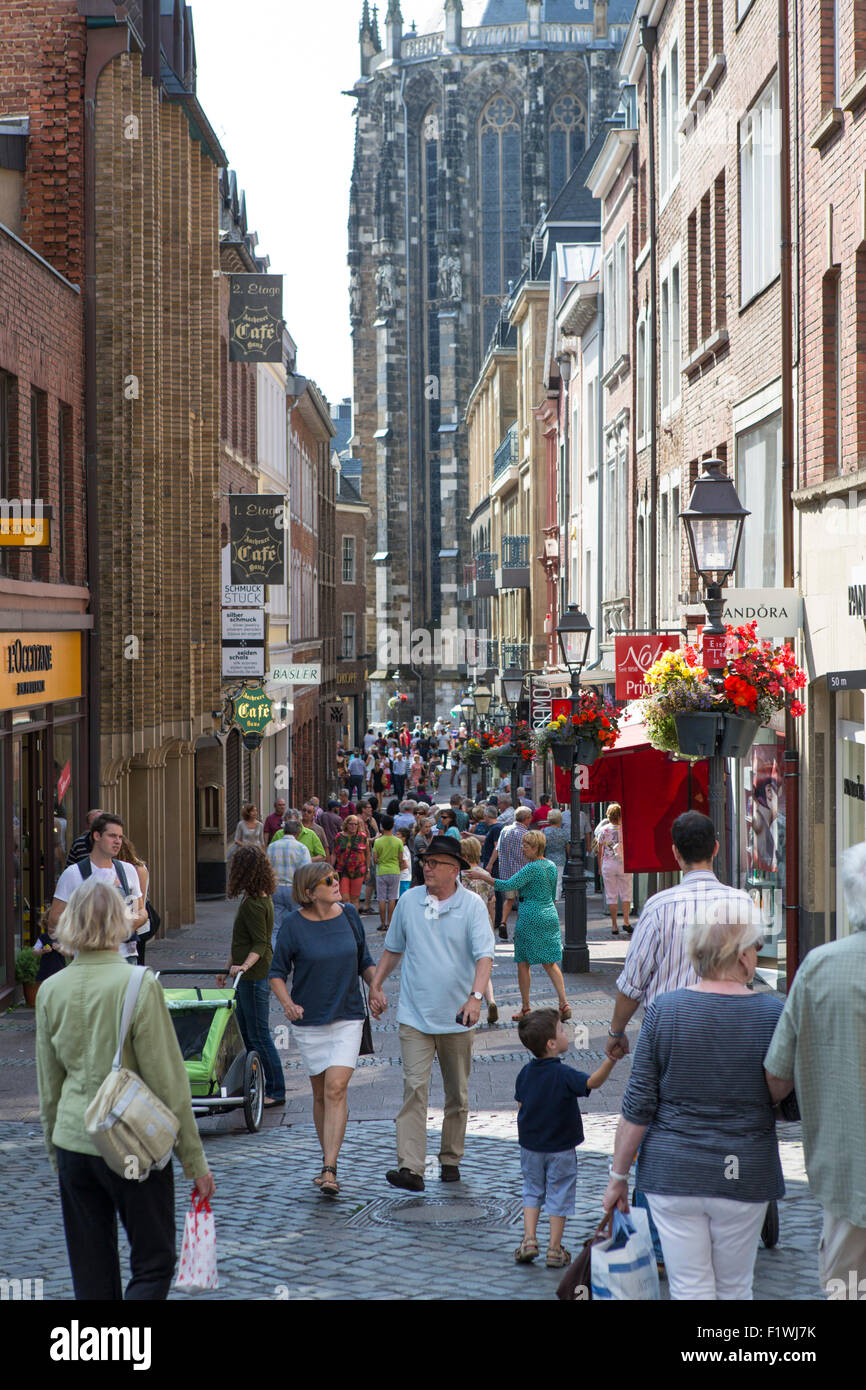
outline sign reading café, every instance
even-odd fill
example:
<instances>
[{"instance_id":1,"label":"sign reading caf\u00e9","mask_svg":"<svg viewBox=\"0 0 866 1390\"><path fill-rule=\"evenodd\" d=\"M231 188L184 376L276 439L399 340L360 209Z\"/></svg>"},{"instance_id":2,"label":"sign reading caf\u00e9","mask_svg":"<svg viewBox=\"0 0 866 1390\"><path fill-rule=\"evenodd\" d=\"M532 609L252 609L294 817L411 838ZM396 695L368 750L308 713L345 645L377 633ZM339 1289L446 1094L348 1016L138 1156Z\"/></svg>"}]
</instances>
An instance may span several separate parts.
<instances>
[{"instance_id":1,"label":"sign reading caf\u00e9","mask_svg":"<svg viewBox=\"0 0 866 1390\"><path fill-rule=\"evenodd\" d=\"M285 521L286 499L283 495L237 494L229 497L230 531L230 579L232 585L257 585L280 584L285 583Z\"/></svg>"}]
</instances>

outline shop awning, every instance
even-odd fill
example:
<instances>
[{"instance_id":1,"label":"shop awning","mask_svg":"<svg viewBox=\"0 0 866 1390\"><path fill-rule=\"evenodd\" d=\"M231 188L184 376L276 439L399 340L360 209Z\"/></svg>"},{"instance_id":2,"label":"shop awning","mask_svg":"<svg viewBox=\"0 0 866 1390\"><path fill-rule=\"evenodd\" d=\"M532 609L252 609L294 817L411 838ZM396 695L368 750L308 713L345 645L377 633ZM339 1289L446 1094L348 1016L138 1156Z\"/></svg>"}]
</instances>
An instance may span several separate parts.
<instances>
[{"instance_id":1,"label":"shop awning","mask_svg":"<svg viewBox=\"0 0 866 1390\"><path fill-rule=\"evenodd\" d=\"M643 723L629 723L622 728L616 743L589 766L580 794L582 803L617 802L622 806L624 853L624 867L627 872L676 872L678 868L671 846L671 825L678 815L691 808L708 814L708 760L691 762L671 759L668 754L651 746ZM570 772L556 769L557 800L568 805Z\"/></svg>"}]
</instances>

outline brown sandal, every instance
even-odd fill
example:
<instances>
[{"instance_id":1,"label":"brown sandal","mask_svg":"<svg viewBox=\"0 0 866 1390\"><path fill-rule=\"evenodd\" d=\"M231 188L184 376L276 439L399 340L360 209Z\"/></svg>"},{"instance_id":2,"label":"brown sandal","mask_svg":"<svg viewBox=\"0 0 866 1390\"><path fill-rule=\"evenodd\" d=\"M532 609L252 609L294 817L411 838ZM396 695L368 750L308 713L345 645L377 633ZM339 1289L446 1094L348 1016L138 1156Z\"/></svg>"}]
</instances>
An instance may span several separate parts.
<instances>
[{"instance_id":1,"label":"brown sandal","mask_svg":"<svg viewBox=\"0 0 866 1390\"><path fill-rule=\"evenodd\" d=\"M323 1165L322 1172L322 1179L319 1186L320 1193L324 1196L331 1197L335 1197L340 1191L339 1185L336 1180L336 1167L329 1165ZM327 1178L323 1176L327 1173L333 1174L333 1178Z\"/></svg>"},{"instance_id":2,"label":"brown sandal","mask_svg":"<svg viewBox=\"0 0 866 1390\"><path fill-rule=\"evenodd\" d=\"M512 1016L512 1022L519 1022L519 1020L527 1015L531 1012L531 1008L523 1008L517 1013Z\"/></svg>"},{"instance_id":3,"label":"brown sandal","mask_svg":"<svg viewBox=\"0 0 866 1390\"><path fill-rule=\"evenodd\" d=\"M572 1011L570 1006L567 1002L564 1006L560 1006L559 1011L560 1019L562 1022L566 1022L572 1018Z\"/></svg>"}]
</instances>

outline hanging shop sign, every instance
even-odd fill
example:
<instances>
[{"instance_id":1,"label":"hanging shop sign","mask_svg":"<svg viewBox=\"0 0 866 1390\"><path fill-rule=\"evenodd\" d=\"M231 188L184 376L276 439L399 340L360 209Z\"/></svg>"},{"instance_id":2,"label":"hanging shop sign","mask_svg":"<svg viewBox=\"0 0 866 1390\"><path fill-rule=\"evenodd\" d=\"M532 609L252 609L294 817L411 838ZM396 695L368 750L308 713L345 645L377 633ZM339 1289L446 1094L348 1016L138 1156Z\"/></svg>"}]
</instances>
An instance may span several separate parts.
<instances>
[{"instance_id":1,"label":"hanging shop sign","mask_svg":"<svg viewBox=\"0 0 866 1390\"><path fill-rule=\"evenodd\" d=\"M615 636L615 697L617 701L626 702L645 696L647 692L644 679L646 672L665 651L679 649L681 639L675 634L635 634Z\"/></svg>"},{"instance_id":2,"label":"hanging shop sign","mask_svg":"<svg viewBox=\"0 0 866 1390\"><path fill-rule=\"evenodd\" d=\"M282 495L238 494L229 497L230 531L230 577L232 585L245 585L284 584L285 578L286 498Z\"/></svg>"},{"instance_id":3,"label":"hanging shop sign","mask_svg":"<svg viewBox=\"0 0 866 1390\"><path fill-rule=\"evenodd\" d=\"M331 723L342 724L343 720L344 708L342 704L329 704L328 708L329 714L329 719Z\"/></svg>"},{"instance_id":4,"label":"hanging shop sign","mask_svg":"<svg viewBox=\"0 0 866 1390\"><path fill-rule=\"evenodd\" d=\"M725 668L726 660L727 634L704 631L702 635L702 659L704 668L708 671L717 671Z\"/></svg>"},{"instance_id":5,"label":"hanging shop sign","mask_svg":"<svg viewBox=\"0 0 866 1390\"><path fill-rule=\"evenodd\" d=\"M262 733L272 718L273 710L272 702L260 685L245 686L233 700L233 723L244 733Z\"/></svg>"},{"instance_id":6,"label":"hanging shop sign","mask_svg":"<svg viewBox=\"0 0 866 1390\"><path fill-rule=\"evenodd\" d=\"M262 609L244 608L240 609L224 608L222 612L222 640L229 639L235 643L264 639L264 613Z\"/></svg>"},{"instance_id":7,"label":"hanging shop sign","mask_svg":"<svg viewBox=\"0 0 866 1390\"><path fill-rule=\"evenodd\" d=\"M803 601L800 592L794 589L745 589L731 588L723 591L724 605L721 621L732 626L741 626L755 620L759 638L777 637L782 638L795 636L802 626Z\"/></svg>"},{"instance_id":8,"label":"hanging shop sign","mask_svg":"<svg viewBox=\"0 0 866 1390\"><path fill-rule=\"evenodd\" d=\"M81 635L80 631L39 632L7 632L0 634L0 711L77 698L82 695Z\"/></svg>"},{"instance_id":9,"label":"hanging shop sign","mask_svg":"<svg viewBox=\"0 0 866 1390\"><path fill-rule=\"evenodd\" d=\"M229 608L248 607L254 607L263 608L265 602L264 593L264 586L259 584L249 585L243 585L223 584L222 597L222 605Z\"/></svg>"},{"instance_id":10,"label":"hanging shop sign","mask_svg":"<svg viewBox=\"0 0 866 1390\"><path fill-rule=\"evenodd\" d=\"M282 307L283 279L282 275L238 274L232 273L230 277L229 318L229 360L246 363L267 362L280 363L282 359L282 332L283 328Z\"/></svg>"},{"instance_id":11,"label":"hanging shop sign","mask_svg":"<svg viewBox=\"0 0 866 1390\"><path fill-rule=\"evenodd\" d=\"M321 662L294 665L284 665L273 667L268 674L268 683L275 685L321 685Z\"/></svg>"},{"instance_id":12,"label":"hanging shop sign","mask_svg":"<svg viewBox=\"0 0 866 1390\"><path fill-rule=\"evenodd\" d=\"M264 677L264 642L257 645L252 644L236 645L223 644L222 649L222 677L227 678L240 678L248 676Z\"/></svg>"},{"instance_id":13,"label":"hanging shop sign","mask_svg":"<svg viewBox=\"0 0 866 1390\"><path fill-rule=\"evenodd\" d=\"M848 615L866 621L866 567L859 566L851 570L851 581L848 587Z\"/></svg>"}]
</instances>

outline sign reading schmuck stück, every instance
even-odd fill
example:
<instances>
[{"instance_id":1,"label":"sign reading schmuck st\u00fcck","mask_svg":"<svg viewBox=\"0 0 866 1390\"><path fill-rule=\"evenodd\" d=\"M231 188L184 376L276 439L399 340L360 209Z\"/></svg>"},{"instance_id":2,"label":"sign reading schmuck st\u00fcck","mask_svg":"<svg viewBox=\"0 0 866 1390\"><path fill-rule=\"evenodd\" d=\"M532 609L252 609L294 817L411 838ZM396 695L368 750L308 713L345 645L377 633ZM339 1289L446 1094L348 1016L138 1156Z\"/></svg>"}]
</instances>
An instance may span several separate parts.
<instances>
[{"instance_id":1,"label":"sign reading schmuck st\u00fcck","mask_svg":"<svg viewBox=\"0 0 866 1390\"><path fill-rule=\"evenodd\" d=\"M282 584L285 580L286 501L283 495L239 494L229 497L230 529L230 577L232 585L247 585Z\"/></svg>"},{"instance_id":2,"label":"sign reading schmuck st\u00fcck","mask_svg":"<svg viewBox=\"0 0 866 1390\"><path fill-rule=\"evenodd\" d=\"M229 360L241 362L282 362L282 303L283 279L282 275L240 274L230 273L229 325Z\"/></svg>"}]
</instances>

